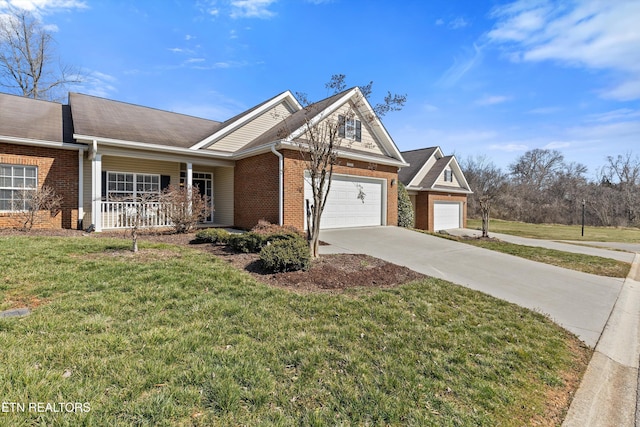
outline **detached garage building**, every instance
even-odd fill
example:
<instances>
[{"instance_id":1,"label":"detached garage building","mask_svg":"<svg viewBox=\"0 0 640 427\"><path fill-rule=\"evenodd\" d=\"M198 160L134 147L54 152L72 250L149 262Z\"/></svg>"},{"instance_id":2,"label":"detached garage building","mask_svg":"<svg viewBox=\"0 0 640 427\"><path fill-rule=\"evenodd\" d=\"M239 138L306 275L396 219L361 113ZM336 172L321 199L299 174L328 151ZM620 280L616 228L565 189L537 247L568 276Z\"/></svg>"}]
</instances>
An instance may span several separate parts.
<instances>
[{"instance_id":1,"label":"detached garage building","mask_svg":"<svg viewBox=\"0 0 640 427\"><path fill-rule=\"evenodd\" d=\"M466 227L467 195L472 193L459 165L454 156L444 156L439 146L402 152L402 156L411 166L401 169L399 173L399 179L406 187L409 194L414 211L415 223L416 228L431 231L436 231Z\"/></svg>"}]
</instances>

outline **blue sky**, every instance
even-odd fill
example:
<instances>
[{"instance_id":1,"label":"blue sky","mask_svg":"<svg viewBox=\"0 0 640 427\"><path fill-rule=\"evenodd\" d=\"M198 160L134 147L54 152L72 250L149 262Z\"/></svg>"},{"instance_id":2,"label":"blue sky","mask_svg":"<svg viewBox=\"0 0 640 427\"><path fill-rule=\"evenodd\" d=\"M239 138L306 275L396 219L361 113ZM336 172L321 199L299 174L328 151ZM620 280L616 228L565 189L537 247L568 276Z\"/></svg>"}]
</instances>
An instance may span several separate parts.
<instances>
[{"instance_id":1,"label":"blue sky","mask_svg":"<svg viewBox=\"0 0 640 427\"><path fill-rule=\"evenodd\" d=\"M92 0L0 0L0 12L10 4L32 10L53 32L62 61L82 67L88 80L74 91L219 120L226 119L285 90L305 92L315 101L329 95L323 86L335 72L346 74L349 87L374 81L373 103L389 92L407 94L408 101L404 109L382 119L401 151L437 145L461 158L484 154L504 169L525 151L536 148L560 149L566 160L586 164L592 174L605 163L606 156L640 151L640 0L634 0L418 1L300 0L96 1Z\"/></svg>"}]
</instances>

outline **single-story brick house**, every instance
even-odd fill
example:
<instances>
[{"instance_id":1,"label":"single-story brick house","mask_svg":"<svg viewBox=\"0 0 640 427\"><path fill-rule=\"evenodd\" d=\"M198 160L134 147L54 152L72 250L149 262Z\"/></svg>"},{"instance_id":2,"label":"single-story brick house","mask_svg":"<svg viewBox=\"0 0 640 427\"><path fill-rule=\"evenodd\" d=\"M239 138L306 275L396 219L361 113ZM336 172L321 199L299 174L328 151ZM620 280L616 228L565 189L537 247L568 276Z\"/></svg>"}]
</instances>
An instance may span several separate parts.
<instances>
[{"instance_id":1,"label":"single-story brick house","mask_svg":"<svg viewBox=\"0 0 640 427\"><path fill-rule=\"evenodd\" d=\"M411 165L399 171L399 179L406 187L409 194L414 211L415 227L423 230L434 231L466 227L467 213L467 195L472 192L454 155L445 156L439 146L401 152L403 158Z\"/></svg>"},{"instance_id":2,"label":"single-story brick house","mask_svg":"<svg viewBox=\"0 0 640 427\"><path fill-rule=\"evenodd\" d=\"M72 92L67 105L4 94L0 97L0 227L11 226L11 199L22 186L48 184L63 196L62 213L47 224L52 227L87 228L92 223L97 231L122 228L123 196L147 193L159 193L169 185L197 185L200 191L210 197L214 212L204 225L252 228L260 219L304 229L305 223L305 199L310 198L310 186L305 178L305 163L300 147L306 123L324 120L341 120L340 135L345 142L340 146L331 189L323 217L322 228L397 224L397 184L399 168L408 166L399 150L358 89L353 87L304 109L288 90L224 122L219 122ZM341 117L347 109L355 114ZM167 225L159 217L157 226ZM27 184L26 173L31 177Z\"/></svg>"}]
</instances>

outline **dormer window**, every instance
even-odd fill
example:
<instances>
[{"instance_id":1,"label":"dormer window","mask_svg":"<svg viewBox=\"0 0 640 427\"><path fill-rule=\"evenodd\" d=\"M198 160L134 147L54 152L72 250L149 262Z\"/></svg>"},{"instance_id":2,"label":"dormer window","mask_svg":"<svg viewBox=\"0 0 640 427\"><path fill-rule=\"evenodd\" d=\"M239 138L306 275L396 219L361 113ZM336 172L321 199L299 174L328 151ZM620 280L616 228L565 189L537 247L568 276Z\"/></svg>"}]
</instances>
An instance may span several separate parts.
<instances>
[{"instance_id":1,"label":"dormer window","mask_svg":"<svg viewBox=\"0 0 640 427\"><path fill-rule=\"evenodd\" d=\"M339 136L348 139L358 141L362 141L361 132L361 121L356 119L346 117L342 115L339 115Z\"/></svg>"},{"instance_id":2,"label":"dormer window","mask_svg":"<svg viewBox=\"0 0 640 427\"><path fill-rule=\"evenodd\" d=\"M452 171L451 169L445 169L444 174L444 181L447 182L453 182L453 178Z\"/></svg>"}]
</instances>

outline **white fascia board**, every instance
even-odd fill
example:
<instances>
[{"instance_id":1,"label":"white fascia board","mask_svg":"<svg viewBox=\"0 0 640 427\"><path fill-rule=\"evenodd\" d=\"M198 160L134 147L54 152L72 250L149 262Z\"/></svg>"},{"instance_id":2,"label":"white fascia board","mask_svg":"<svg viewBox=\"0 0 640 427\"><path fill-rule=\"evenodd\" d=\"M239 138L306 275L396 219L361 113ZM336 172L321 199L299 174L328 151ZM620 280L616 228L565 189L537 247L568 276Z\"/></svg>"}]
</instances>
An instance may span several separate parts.
<instances>
[{"instance_id":1,"label":"white fascia board","mask_svg":"<svg viewBox=\"0 0 640 427\"><path fill-rule=\"evenodd\" d=\"M88 150L88 146L81 144L47 141L13 137L7 136L0 136L0 141L10 143L10 144L25 145L69 150L84 151Z\"/></svg>"},{"instance_id":2,"label":"white fascia board","mask_svg":"<svg viewBox=\"0 0 640 427\"><path fill-rule=\"evenodd\" d=\"M401 167L407 167L408 163L390 157L386 159L374 156L346 151L340 150L339 147L336 151L339 158L349 159L354 160L362 161L384 165L394 166ZM300 149L299 145L294 142L290 141L281 141L279 146L283 148Z\"/></svg>"},{"instance_id":3,"label":"white fascia board","mask_svg":"<svg viewBox=\"0 0 640 427\"><path fill-rule=\"evenodd\" d=\"M356 94L358 89L354 88L322 111L314 116L310 121L308 125L306 124L293 131L286 140L291 141L299 137L304 134L308 126L312 127L321 121L328 117L340 107L344 104Z\"/></svg>"},{"instance_id":4,"label":"white fascia board","mask_svg":"<svg viewBox=\"0 0 640 427\"><path fill-rule=\"evenodd\" d=\"M461 188L441 188L443 187L438 188L432 187L427 189L423 188L421 189L424 191L434 192L445 193L466 194L473 194L473 191Z\"/></svg>"},{"instance_id":5,"label":"white fascia board","mask_svg":"<svg viewBox=\"0 0 640 427\"><path fill-rule=\"evenodd\" d=\"M287 102L296 109L300 110L302 107L295 97L291 93L290 91L286 91L277 97L248 114L240 118L236 121L228 125L201 141L189 148L191 150L199 150L212 144L217 140L223 137L259 116L265 112L273 108L281 102Z\"/></svg>"},{"instance_id":6,"label":"white fascia board","mask_svg":"<svg viewBox=\"0 0 640 427\"><path fill-rule=\"evenodd\" d=\"M162 145L130 141L121 140L83 135L74 134L74 139L81 140L89 142L96 141L101 145L152 151L164 153L172 153L201 158L222 159L231 159L233 153L229 152L215 151L210 150L204 151L195 151L188 148L174 147Z\"/></svg>"},{"instance_id":7,"label":"white fascia board","mask_svg":"<svg viewBox=\"0 0 640 427\"><path fill-rule=\"evenodd\" d=\"M372 123L369 126L382 144L385 154L398 160L406 166L408 165L391 137L367 100L361 92L359 88L357 87L348 92L313 118L308 125L304 125L294 131L287 139L287 142L299 137L304 133L308 126L314 126L322 120L328 117L356 95L360 96L363 102L359 103L358 108L359 112L363 114L362 108L365 114L369 114L374 118Z\"/></svg>"},{"instance_id":8,"label":"white fascia board","mask_svg":"<svg viewBox=\"0 0 640 427\"><path fill-rule=\"evenodd\" d=\"M438 159L444 157L443 153L439 146L436 146L436 149L429 158L427 158L419 170L414 176L412 180L407 184L407 187L412 186L413 181L416 181L416 186L422 181L428 172L428 170L426 169L429 162L437 153L441 156L436 158ZM421 188L423 187L418 187Z\"/></svg>"},{"instance_id":9,"label":"white fascia board","mask_svg":"<svg viewBox=\"0 0 640 427\"><path fill-rule=\"evenodd\" d=\"M449 164L454 166L451 168L455 170L458 181L462 183L464 188L469 189L467 190L471 191L470 187L459 164L456 159L455 156L452 156L452 160Z\"/></svg>"}]
</instances>

